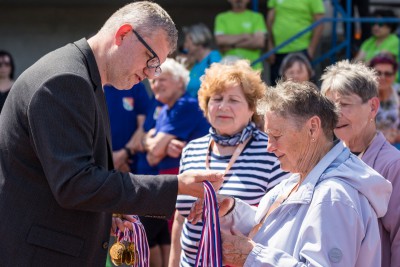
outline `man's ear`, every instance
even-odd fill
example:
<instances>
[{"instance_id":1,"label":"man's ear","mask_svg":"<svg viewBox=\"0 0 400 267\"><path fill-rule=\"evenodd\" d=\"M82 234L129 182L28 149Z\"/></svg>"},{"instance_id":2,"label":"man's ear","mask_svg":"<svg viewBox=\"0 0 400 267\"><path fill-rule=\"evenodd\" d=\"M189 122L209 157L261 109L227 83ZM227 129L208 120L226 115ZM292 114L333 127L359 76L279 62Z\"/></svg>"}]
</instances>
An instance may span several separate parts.
<instances>
[{"instance_id":1,"label":"man's ear","mask_svg":"<svg viewBox=\"0 0 400 267\"><path fill-rule=\"evenodd\" d=\"M122 40L125 38L128 33L132 31L132 26L129 24L125 24L121 26L120 26L117 31L115 35L115 43L118 47L119 46L122 44Z\"/></svg>"}]
</instances>

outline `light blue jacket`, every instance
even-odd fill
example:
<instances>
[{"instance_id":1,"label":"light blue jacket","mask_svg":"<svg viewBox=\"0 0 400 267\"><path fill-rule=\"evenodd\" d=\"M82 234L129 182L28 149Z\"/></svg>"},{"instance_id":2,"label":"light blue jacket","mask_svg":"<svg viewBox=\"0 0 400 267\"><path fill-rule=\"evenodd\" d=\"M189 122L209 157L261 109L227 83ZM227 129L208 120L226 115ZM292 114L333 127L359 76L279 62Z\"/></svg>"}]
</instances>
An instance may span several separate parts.
<instances>
[{"instance_id":1,"label":"light blue jacket","mask_svg":"<svg viewBox=\"0 0 400 267\"><path fill-rule=\"evenodd\" d=\"M391 184L347 149L342 142L338 142L322 159L307 176L297 191L269 215L263 225L253 239L257 244L248 256L244 266L297 266L335 266L348 267L352 266L373 267L380 266L381 262L380 236L377 218L385 215L392 190ZM257 209L237 199L235 207L233 211L220 219L222 231L233 230L248 235L253 226L263 219L269 207L279 195L286 193L299 179L298 174L294 174L266 194Z\"/></svg>"}]
</instances>

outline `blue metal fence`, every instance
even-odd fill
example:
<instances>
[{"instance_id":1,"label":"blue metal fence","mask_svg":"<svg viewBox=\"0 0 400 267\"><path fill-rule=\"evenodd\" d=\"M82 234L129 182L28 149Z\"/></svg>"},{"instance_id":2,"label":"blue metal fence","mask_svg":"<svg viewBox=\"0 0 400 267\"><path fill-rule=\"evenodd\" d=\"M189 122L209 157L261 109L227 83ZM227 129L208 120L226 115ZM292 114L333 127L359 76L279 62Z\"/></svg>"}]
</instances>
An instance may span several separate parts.
<instances>
[{"instance_id":1,"label":"blue metal fence","mask_svg":"<svg viewBox=\"0 0 400 267\"><path fill-rule=\"evenodd\" d=\"M311 31L316 27L323 23L332 23L331 49L312 61L312 65L316 65L329 58L332 63L336 62L336 54L343 49L346 49L346 58L351 60L351 30L352 24L357 22L362 23L400 23L400 18L378 18L370 17L356 18L351 16L352 0L346 0L346 12L338 2L338 0L331 0L333 7L333 17L331 18L326 17L319 20L290 38L284 42L265 53L251 64L253 65L265 60L270 56L296 39L310 31ZM338 44L337 23L341 23L345 23L346 32L345 40ZM400 62L400 41L399 44L399 55L398 62ZM400 76L400 67L399 69L399 78Z\"/></svg>"}]
</instances>

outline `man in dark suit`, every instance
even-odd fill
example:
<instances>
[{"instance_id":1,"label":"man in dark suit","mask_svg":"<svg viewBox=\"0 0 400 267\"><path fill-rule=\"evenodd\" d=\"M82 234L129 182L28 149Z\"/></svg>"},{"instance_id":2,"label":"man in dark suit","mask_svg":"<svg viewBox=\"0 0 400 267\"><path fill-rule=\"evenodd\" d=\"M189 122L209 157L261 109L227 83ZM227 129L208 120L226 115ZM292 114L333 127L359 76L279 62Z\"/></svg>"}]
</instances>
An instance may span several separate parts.
<instances>
[{"instance_id":1,"label":"man in dark suit","mask_svg":"<svg viewBox=\"0 0 400 267\"><path fill-rule=\"evenodd\" d=\"M129 89L136 83L148 77L152 78L161 72L160 65L175 48L177 39L177 30L169 15L157 4L146 2L138 2L128 5L113 14L98 33L88 40L82 39L47 54L23 73L13 86L0 117L0 266L104 266L105 262L111 225L111 213L150 215L160 217L171 215L174 209L177 194L202 195L202 180L207 179L220 182L220 175L210 174L190 174L155 176L138 176L113 170L112 154L108 116L102 86L108 83L119 89Z\"/></svg>"}]
</instances>

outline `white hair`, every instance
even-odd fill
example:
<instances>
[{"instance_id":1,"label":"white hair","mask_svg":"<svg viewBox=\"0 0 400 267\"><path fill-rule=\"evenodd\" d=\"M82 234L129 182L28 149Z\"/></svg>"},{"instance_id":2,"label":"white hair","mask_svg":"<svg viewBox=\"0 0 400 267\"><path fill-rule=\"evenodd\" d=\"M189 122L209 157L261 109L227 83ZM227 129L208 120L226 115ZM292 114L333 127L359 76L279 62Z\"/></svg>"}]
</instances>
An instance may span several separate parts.
<instances>
[{"instance_id":1,"label":"white hair","mask_svg":"<svg viewBox=\"0 0 400 267\"><path fill-rule=\"evenodd\" d=\"M179 79L183 82L185 89L189 81L189 72L182 64L171 58L167 58L165 62L161 65L162 73L167 73L171 74L174 79L178 81Z\"/></svg>"}]
</instances>

